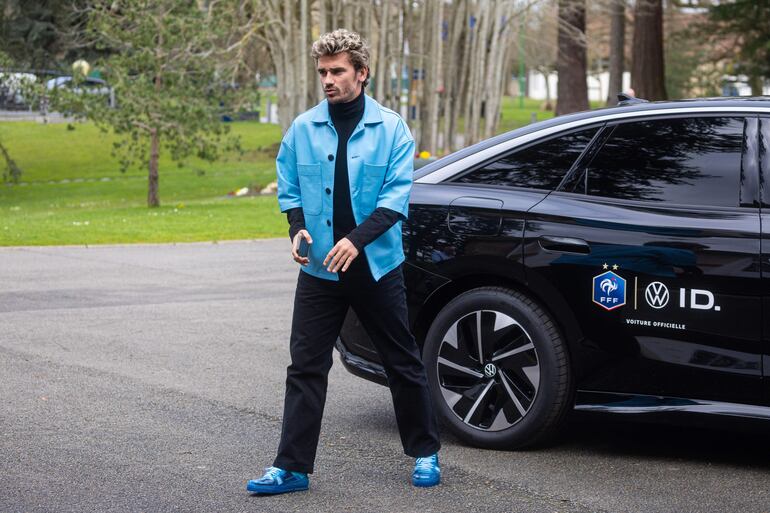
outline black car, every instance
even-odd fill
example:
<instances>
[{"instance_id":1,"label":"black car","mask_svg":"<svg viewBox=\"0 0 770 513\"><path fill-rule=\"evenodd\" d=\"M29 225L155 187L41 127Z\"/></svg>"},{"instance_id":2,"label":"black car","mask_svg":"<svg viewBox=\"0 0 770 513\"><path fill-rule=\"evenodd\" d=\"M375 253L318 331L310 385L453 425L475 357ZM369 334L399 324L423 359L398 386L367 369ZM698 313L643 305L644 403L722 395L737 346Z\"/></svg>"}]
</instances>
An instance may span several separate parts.
<instances>
[{"instance_id":1,"label":"black car","mask_svg":"<svg viewBox=\"0 0 770 513\"><path fill-rule=\"evenodd\" d=\"M486 447L521 447L536 443L553 433L571 410L634 414L703 414L770 419L770 389L764 377L770 370L770 215L770 100L748 98L695 100L655 103L628 99L616 107L564 116L506 133L443 158L416 172L408 222L404 222L405 272L411 326L422 349L437 411L446 426L468 443ZM347 370L382 384L386 378L373 346L351 309L337 346Z\"/></svg>"}]
</instances>

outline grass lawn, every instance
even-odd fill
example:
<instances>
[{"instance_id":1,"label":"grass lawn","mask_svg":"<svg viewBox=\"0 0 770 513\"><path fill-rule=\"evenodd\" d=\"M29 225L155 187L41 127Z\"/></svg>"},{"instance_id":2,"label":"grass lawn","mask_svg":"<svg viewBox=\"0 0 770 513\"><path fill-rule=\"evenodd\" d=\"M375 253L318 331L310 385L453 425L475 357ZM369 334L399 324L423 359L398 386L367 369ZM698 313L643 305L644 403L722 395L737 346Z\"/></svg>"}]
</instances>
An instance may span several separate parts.
<instances>
[{"instance_id":1,"label":"grass lawn","mask_svg":"<svg viewBox=\"0 0 770 513\"><path fill-rule=\"evenodd\" d=\"M22 183L14 185L0 184L0 246L29 245L212 241L287 236L286 217L280 214L275 196L229 197L228 192L250 186L264 186L275 179L274 157L281 135L279 126L247 122L230 123L233 132L241 137L245 155L229 155L214 164L193 159L179 167L162 154L160 164L160 208L150 209L146 206L147 172L145 167L136 166L121 174L118 162L110 154L115 137L101 132L90 123L44 125L30 122L0 122L0 139L23 171ZM499 134L528 124L534 112L538 121L552 117L553 112L541 110L543 102L526 99L524 109L518 109L518 98L505 97L503 103Z\"/></svg>"},{"instance_id":2,"label":"grass lawn","mask_svg":"<svg viewBox=\"0 0 770 513\"><path fill-rule=\"evenodd\" d=\"M533 121L541 121L552 118L554 114L553 110L548 111L543 109L545 101L524 98L524 109L519 108L520 102L518 97L504 96L501 108L501 117L498 124L497 133L503 133L529 124Z\"/></svg>"},{"instance_id":3,"label":"grass lawn","mask_svg":"<svg viewBox=\"0 0 770 513\"><path fill-rule=\"evenodd\" d=\"M282 236L287 232L285 217L279 213L275 196L228 197L228 192L252 185L264 186L275 179L274 159L275 145L280 139L280 127L248 122L232 123L233 131L241 136L245 155L232 155L214 164L194 159L179 168L165 156L160 157L160 189L161 209L148 209L146 205L147 184L145 168L134 167L121 174L117 160L109 155L115 138L102 133L90 123L77 123L72 131L64 124L43 125L35 123L9 122L0 124L0 137L23 172L21 185L0 185L0 245L28 245L203 241Z\"/></svg>"}]
</instances>

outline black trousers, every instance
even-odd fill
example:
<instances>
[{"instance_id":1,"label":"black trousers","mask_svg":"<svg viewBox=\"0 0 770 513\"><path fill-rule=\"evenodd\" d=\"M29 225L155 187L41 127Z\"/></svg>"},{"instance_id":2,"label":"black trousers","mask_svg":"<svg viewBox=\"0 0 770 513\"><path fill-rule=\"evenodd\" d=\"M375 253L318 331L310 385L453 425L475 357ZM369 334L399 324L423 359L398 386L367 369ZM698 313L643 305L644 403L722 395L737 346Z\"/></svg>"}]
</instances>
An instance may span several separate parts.
<instances>
[{"instance_id":1,"label":"black trousers","mask_svg":"<svg viewBox=\"0 0 770 513\"><path fill-rule=\"evenodd\" d=\"M393 400L398 428L405 453L413 457L427 456L439 451L440 445L436 418L432 405L425 371L415 340L409 329L402 268L398 267L375 283L362 254L345 273L340 273L340 281L323 280L300 271L295 298L290 344L291 363L287 370L286 390L281 438L274 466L287 470L309 473L313 471L327 389L329 371L332 365L333 347L339 334L349 306L353 308L375 345L386 372Z\"/></svg>"}]
</instances>

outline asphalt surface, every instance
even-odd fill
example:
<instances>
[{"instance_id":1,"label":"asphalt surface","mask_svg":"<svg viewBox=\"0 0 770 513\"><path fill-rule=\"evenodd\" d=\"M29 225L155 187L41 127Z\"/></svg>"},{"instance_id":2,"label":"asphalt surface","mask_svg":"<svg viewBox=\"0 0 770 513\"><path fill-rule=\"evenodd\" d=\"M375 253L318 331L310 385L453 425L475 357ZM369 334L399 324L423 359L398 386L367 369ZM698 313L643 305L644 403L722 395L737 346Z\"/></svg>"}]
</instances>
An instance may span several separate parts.
<instances>
[{"instance_id":1,"label":"asphalt surface","mask_svg":"<svg viewBox=\"0 0 770 513\"><path fill-rule=\"evenodd\" d=\"M445 434L442 452L443 484L435 489L417 490L408 484L412 461L402 454L387 389L349 375L337 361L332 371L322 437L310 492L271 497L250 496L244 484L272 462L279 435L289 327L297 269L288 257L288 240L208 244L17 248L0 248L0 512L448 512L742 512L770 512L770 441L766 434L612 422L602 417L588 417L572 423L561 440L553 446L524 452L493 452L467 447Z\"/></svg>"}]
</instances>

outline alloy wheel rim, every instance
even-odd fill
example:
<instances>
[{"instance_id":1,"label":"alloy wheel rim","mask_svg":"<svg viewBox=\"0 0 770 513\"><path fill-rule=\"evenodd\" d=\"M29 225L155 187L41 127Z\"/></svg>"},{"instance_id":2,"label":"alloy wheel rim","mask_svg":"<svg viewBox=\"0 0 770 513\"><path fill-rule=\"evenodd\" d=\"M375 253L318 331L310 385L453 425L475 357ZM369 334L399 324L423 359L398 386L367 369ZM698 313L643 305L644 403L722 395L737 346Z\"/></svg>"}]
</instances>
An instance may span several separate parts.
<instances>
[{"instance_id":1,"label":"alloy wheel rim","mask_svg":"<svg viewBox=\"0 0 770 513\"><path fill-rule=\"evenodd\" d=\"M504 313L493 310L477 310L463 316L454 323L443 336L436 363L439 388L446 404L464 424L482 431L499 431L509 428L522 420L530 410L536 398L540 380L540 368L538 355L531 338L527 332L515 319Z\"/></svg>"}]
</instances>

